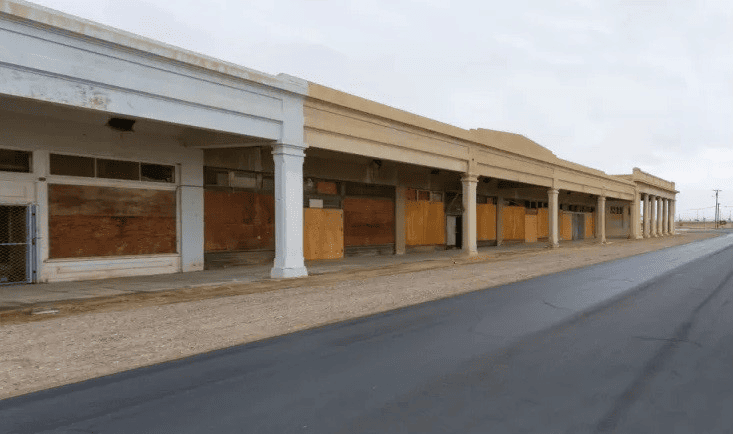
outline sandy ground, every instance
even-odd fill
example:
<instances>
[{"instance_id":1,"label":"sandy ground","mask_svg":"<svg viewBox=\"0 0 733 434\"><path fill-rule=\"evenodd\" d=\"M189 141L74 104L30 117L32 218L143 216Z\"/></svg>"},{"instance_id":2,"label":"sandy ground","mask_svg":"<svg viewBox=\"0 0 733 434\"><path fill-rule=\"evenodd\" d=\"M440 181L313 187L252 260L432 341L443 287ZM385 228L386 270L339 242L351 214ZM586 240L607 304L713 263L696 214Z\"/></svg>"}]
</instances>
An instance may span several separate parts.
<instances>
[{"instance_id":1,"label":"sandy ground","mask_svg":"<svg viewBox=\"0 0 733 434\"><path fill-rule=\"evenodd\" d=\"M521 252L495 257L489 256L453 261L429 261L379 269L336 273L293 280L154 293L85 301L61 306L61 316L28 316L4 317L0 326L0 399L167 361L309 328L535 277L542 275L643 253L711 237L716 234L692 232L678 236L634 241L618 241L603 245L585 245Z\"/></svg>"}]
</instances>

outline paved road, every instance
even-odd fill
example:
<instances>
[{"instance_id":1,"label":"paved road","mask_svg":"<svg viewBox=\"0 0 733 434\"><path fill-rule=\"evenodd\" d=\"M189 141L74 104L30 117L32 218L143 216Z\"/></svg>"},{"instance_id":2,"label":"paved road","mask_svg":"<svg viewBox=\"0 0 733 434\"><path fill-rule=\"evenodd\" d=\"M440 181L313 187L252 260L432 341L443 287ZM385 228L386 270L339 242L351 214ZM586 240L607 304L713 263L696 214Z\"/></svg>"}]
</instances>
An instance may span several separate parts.
<instances>
[{"instance_id":1,"label":"paved road","mask_svg":"<svg viewBox=\"0 0 733 434\"><path fill-rule=\"evenodd\" d=\"M733 234L666 250L553 275L392 312L76 384L0 401L0 432L107 433L147 432L350 433L418 432L423 433L541 432L728 433L733 432Z\"/></svg>"}]
</instances>

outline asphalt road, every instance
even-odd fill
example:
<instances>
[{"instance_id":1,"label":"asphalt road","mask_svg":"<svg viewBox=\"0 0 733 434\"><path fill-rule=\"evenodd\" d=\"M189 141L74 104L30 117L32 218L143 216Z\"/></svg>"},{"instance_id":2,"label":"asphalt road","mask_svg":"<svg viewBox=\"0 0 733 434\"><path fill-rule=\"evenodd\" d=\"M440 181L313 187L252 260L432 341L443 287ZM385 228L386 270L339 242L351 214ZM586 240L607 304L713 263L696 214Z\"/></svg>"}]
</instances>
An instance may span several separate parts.
<instances>
[{"instance_id":1,"label":"asphalt road","mask_svg":"<svg viewBox=\"0 0 733 434\"><path fill-rule=\"evenodd\" d=\"M41 433L215 432L274 433L379 433L402 432L437 433L602 433L733 433L733 234L666 250L561 273L304 332L0 401L0 432Z\"/></svg>"}]
</instances>

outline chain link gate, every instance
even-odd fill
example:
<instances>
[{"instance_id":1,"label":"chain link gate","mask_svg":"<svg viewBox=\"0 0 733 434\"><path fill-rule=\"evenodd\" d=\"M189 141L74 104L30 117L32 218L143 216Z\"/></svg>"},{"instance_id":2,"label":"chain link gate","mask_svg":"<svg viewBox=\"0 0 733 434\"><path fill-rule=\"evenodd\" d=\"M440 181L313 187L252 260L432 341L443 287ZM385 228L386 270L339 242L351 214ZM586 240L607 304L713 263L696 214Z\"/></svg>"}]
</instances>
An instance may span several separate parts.
<instances>
[{"instance_id":1,"label":"chain link gate","mask_svg":"<svg viewBox=\"0 0 733 434\"><path fill-rule=\"evenodd\" d=\"M35 279L35 223L35 213L33 205L19 206L0 205L0 285L24 283L32 283Z\"/></svg>"}]
</instances>

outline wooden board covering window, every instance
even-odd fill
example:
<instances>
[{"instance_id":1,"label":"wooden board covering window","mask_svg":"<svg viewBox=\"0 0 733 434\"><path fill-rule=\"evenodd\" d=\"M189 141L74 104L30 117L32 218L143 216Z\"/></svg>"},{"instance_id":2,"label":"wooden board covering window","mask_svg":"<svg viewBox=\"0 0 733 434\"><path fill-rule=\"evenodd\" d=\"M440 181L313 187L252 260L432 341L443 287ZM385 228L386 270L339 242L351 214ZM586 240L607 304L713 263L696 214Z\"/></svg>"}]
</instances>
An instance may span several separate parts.
<instances>
[{"instance_id":1,"label":"wooden board covering window","mask_svg":"<svg viewBox=\"0 0 733 434\"><path fill-rule=\"evenodd\" d=\"M567 212L561 211L560 218L560 233L561 239L566 240L572 240L572 225L573 215L571 212Z\"/></svg>"},{"instance_id":2,"label":"wooden board covering window","mask_svg":"<svg viewBox=\"0 0 733 434\"><path fill-rule=\"evenodd\" d=\"M344 224L344 245L349 246L362 246L390 244L395 242L394 230L395 218L394 200L390 199L348 197L343 200Z\"/></svg>"},{"instance_id":3,"label":"wooden board covering window","mask_svg":"<svg viewBox=\"0 0 733 434\"><path fill-rule=\"evenodd\" d=\"M304 258L307 260L330 259L337 259L343 257L344 248L343 211L336 209L328 209L304 208Z\"/></svg>"},{"instance_id":4,"label":"wooden board covering window","mask_svg":"<svg viewBox=\"0 0 733 434\"><path fill-rule=\"evenodd\" d=\"M586 216L585 225L585 237L586 239L593 238L595 235L595 222L594 215L591 213L586 213L585 218Z\"/></svg>"},{"instance_id":5,"label":"wooden board covering window","mask_svg":"<svg viewBox=\"0 0 733 434\"><path fill-rule=\"evenodd\" d=\"M274 197L270 194L242 191L228 191L204 190L204 243L206 252L254 250L274 250Z\"/></svg>"},{"instance_id":6,"label":"wooden board covering window","mask_svg":"<svg viewBox=\"0 0 733 434\"><path fill-rule=\"evenodd\" d=\"M405 211L405 222L406 244L410 246L429 245L438 245L445 244L445 219L444 206L442 202L417 201L407 201Z\"/></svg>"},{"instance_id":7,"label":"wooden board covering window","mask_svg":"<svg viewBox=\"0 0 733 434\"><path fill-rule=\"evenodd\" d=\"M515 206L505 206L503 209L503 225L502 232L504 240L525 240L525 207Z\"/></svg>"},{"instance_id":8,"label":"wooden board covering window","mask_svg":"<svg viewBox=\"0 0 733 434\"><path fill-rule=\"evenodd\" d=\"M67 258L176 253L176 205L175 192L171 191L50 184L48 188L49 214L49 258Z\"/></svg>"},{"instance_id":9,"label":"wooden board covering window","mask_svg":"<svg viewBox=\"0 0 733 434\"><path fill-rule=\"evenodd\" d=\"M525 227L524 242L536 242L538 237L537 236L537 213L532 215L525 215Z\"/></svg>"},{"instance_id":10,"label":"wooden board covering window","mask_svg":"<svg viewBox=\"0 0 733 434\"><path fill-rule=\"evenodd\" d=\"M477 212L477 241L496 240L496 205L489 203L484 204L477 204L476 208Z\"/></svg>"},{"instance_id":11,"label":"wooden board covering window","mask_svg":"<svg viewBox=\"0 0 733 434\"><path fill-rule=\"evenodd\" d=\"M549 214L547 208L539 208L537 216L537 238L545 238L549 237Z\"/></svg>"}]
</instances>

